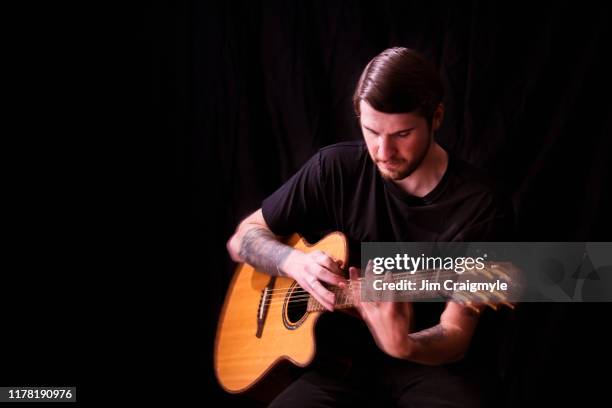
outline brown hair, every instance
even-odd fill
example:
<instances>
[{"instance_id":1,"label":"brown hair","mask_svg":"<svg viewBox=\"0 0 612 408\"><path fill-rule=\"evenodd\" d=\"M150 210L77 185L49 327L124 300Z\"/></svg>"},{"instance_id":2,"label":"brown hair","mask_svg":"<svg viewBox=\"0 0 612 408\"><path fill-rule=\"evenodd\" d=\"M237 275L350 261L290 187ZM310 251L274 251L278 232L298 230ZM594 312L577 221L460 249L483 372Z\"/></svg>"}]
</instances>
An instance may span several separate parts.
<instances>
[{"instance_id":1,"label":"brown hair","mask_svg":"<svg viewBox=\"0 0 612 408\"><path fill-rule=\"evenodd\" d=\"M436 109L442 100L444 91L439 75L434 65L415 51L407 48L399 47L393 47L385 50L370 61L364 70L357 85L353 98L353 103L356 115L360 117L360 100L368 102L375 110L387 113L398 113L417 112L427 120L430 126Z\"/></svg>"}]
</instances>

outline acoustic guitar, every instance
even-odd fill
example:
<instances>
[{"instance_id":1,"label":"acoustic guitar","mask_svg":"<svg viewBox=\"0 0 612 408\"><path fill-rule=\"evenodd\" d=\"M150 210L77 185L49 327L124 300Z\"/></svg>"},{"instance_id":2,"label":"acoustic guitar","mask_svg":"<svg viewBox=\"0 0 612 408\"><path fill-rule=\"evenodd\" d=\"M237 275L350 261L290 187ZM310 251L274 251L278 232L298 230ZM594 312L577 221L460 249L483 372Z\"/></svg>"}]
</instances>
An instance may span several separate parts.
<instances>
[{"instance_id":1,"label":"acoustic guitar","mask_svg":"<svg viewBox=\"0 0 612 408\"><path fill-rule=\"evenodd\" d=\"M259 271L248 264L244 263L238 265L228 290L217 329L214 354L215 373L220 384L227 392L237 393L246 391L261 380L279 362L286 360L300 367L306 367L315 357L315 343L314 329L318 318L326 309L313 297L299 286L295 280L284 277L274 277ZM333 259L347 266L348 258L347 240L341 232L333 232L312 246L296 233L285 243L294 248L307 252L318 250L325 252ZM482 302L495 309L502 303L512 307L501 294L480 292L475 295L455 292L451 298L468 305L473 301ZM335 287L328 287L336 296L335 310L354 308L352 290ZM508 275L502 271L489 269L480 273L492 274L508 280ZM415 274L412 278L426 275Z\"/></svg>"}]
</instances>

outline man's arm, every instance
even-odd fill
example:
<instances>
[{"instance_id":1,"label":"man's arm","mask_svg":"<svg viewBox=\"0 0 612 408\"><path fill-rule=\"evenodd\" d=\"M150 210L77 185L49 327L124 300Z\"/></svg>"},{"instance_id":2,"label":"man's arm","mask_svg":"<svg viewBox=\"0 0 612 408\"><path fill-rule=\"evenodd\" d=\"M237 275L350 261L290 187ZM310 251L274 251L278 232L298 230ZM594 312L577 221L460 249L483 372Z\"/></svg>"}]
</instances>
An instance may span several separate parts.
<instances>
[{"instance_id":1,"label":"man's arm","mask_svg":"<svg viewBox=\"0 0 612 408\"><path fill-rule=\"evenodd\" d=\"M450 301L441 316L440 323L430 328L413 333L408 332L412 319L412 308L409 303L395 302L381 302L375 305L369 302L361 302L359 309L362 316L368 325L378 345L384 352L393 357L428 365L435 365L444 364L460 360L465 354L470 344L478 319L478 314L471 309Z\"/></svg>"},{"instance_id":2,"label":"man's arm","mask_svg":"<svg viewBox=\"0 0 612 408\"><path fill-rule=\"evenodd\" d=\"M247 262L261 271L274 276L281 275L280 267L284 262L291 252L292 248L280 242L276 236L272 233L265 220L260 209L256 211L240 223L236 231L228 241L227 246L228 251L232 259L236 262Z\"/></svg>"},{"instance_id":3,"label":"man's arm","mask_svg":"<svg viewBox=\"0 0 612 408\"><path fill-rule=\"evenodd\" d=\"M440 323L430 328L414 333L408 334L402 358L422 364L435 365L453 362L461 359L467 351L479 319L479 312L450 300L440 318Z\"/></svg>"},{"instance_id":4,"label":"man's arm","mask_svg":"<svg viewBox=\"0 0 612 408\"><path fill-rule=\"evenodd\" d=\"M393 357L428 365L438 365L460 360L468 349L481 312L484 307L480 305L474 305L477 311L452 301L446 303L446 307L440 318L439 324L430 328L414 333L410 333L413 321L413 311L412 304L408 302L366 302L360 301L360 285L353 285L355 304L361 316L368 326L379 348L389 355ZM359 276L358 269L351 266L349 270L351 281L358 282Z\"/></svg>"},{"instance_id":5,"label":"man's arm","mask_svg":"<svg viewBox=\"0 0 612 408\"><path fill-rule=\"evenodd\" d=\"M288 276L294 279L323 305L329 310L333 310L335 295L324 287L321 281L334 285L341 286L346 285L345 279L340 276L339 265L323 252L317 251L306 253L281 243L268 226L263 216L261 208L241 222L234 234L227 243L227 249L232 259L236 262L247 262L259 270L274 276Z\"/></svg>"}]
</instances>

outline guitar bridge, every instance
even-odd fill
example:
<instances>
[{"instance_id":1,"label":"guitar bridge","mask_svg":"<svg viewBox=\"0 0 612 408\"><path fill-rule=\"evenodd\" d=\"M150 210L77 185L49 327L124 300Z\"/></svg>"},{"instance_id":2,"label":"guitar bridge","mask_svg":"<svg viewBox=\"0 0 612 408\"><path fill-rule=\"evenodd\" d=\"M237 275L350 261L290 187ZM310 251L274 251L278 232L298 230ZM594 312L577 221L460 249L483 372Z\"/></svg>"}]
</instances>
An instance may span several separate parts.
<instances>
[{"instance_id":1,"label":"guitar bridge","mask_svg":"<svg viewBox=\"0 0 612 408\"><path fill-rule=\"evenodd\" d=\"M271 277L269 282L262 292L258 309L257 314L257 330L255 334L257 338L261 338L265 321L266 316L269 309L270 301L273 292L271 291L273 290L276 277Z\"/></svg>"}]
</instances>

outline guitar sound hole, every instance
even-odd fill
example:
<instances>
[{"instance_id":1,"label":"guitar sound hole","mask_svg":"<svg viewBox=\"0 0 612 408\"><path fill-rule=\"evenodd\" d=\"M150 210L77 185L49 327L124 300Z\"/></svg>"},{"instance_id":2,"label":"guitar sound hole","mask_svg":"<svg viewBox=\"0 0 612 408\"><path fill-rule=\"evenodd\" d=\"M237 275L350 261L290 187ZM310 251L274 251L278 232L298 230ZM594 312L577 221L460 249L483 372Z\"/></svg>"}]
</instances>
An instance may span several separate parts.
<instances>
[{"instance_id":1,"label":"guitar sound hole","mask_svg":"<svg viewBox=\"0 0 612 408\"><path fill-rule=\"evenodd\" d=\"M285 300L285 313L283 314L285 326L290 329L294 329L300 326L308 312L307 311L308 300L309 296L306 291L296 284L292 285L289 293Z\"/></svg>"}]
</instances>

